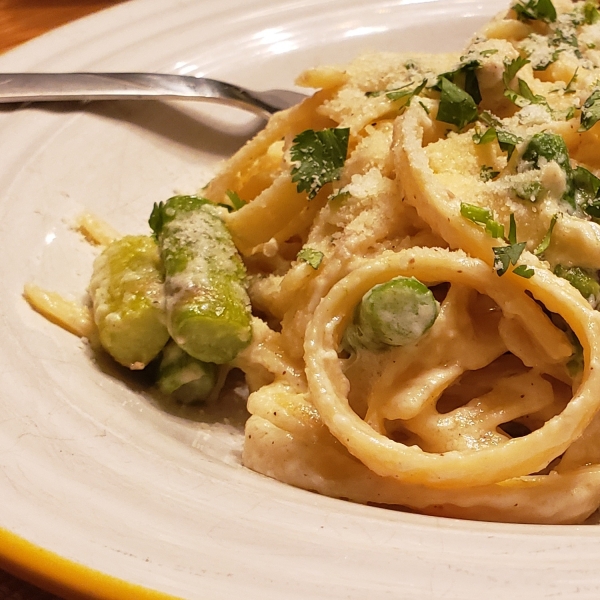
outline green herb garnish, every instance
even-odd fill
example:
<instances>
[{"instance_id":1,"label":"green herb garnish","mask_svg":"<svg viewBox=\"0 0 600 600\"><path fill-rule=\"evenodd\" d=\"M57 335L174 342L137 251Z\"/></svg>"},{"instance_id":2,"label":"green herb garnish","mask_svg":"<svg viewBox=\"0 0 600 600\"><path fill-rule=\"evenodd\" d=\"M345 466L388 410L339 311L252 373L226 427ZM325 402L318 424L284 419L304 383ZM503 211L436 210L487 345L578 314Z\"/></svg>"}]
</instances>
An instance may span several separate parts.
<instances>
[{"instance_id":1,"label":"green herb garnish","mask_svg":"<svg viewBox=\"0 0 600 600\"><path fill-rule=\"evenodd\" d=\"M513 269L513 273L526 279L528 279L532 277L535 273L534 269L526 265L519 265Z\"/></svg>"},{"instance_id":2,"label":"green herb garnish","mask_svg":"<svg viewBox=\"0 0 600 600\"><path fill-rule=\"evenodd\" d=\"M578 58L582 58L578 48L579 48L579 44L576 36L574 32L567 33L562 29L557 27L554 32L554 34L550 40L550 44L556 47L563 45L572 46L575 54Z\"/></svg>"},{"instance_id":3,"label":"green herb garnish","mask_svg":"<svg viewBox=\"0 0 600 600\"><path fill-rule=\"evenodd\" d=\"M512 190L518 198L532 202L532 203L537 201L545 190L540 182L536 181L518 185L513 185Z\"/></svg>"},{"instance_id":4,"label":"green herb garnish","mask_svg":"<svg viewBox=\"0 0 600 600\"><path fill-rule=\"evenodd\" d=\"M426 84L426 80L423 80L420 84L413 88L406 90L391 90L386 92L386 96L389 100L394 101L398 101L402 99L406 99L405 106L410 105L412 98L420 94L420 93L424 88Z\"/></svg>"},{"instance_id":5,"label":"green herb garnish","mask_svg":"<svg viewBox=\"0 0 600 600\"><path fill-rule=\"evenodd\" d=\"M308 247L303 247L297 255L297 259L301 261L305 262L310 265L314 270L318 269L324 257L323 252L312 249Z\"/></svg>"},{"instance_id":6,"label":"green herb garnish","mask_svg":"<svg viewBox=\"0 0 600 600\"><path fill-rule=\"evenodd\" d=\"M568 149L564 140L561 135L547 132L541 132L534 135L530 140L522 156L523 160L531 162L536 168L540 168L540 159L557 162L564 171L571 173L571 167Z\"/></svg>"},{"instance_id":7,"label":"green herb garnish","mask_svg":"<svg viewBox=\"0 0 600 600\"><path fill-rule=\"evenodd\" d=\"M526 242L517 243L517 238L516 221L513 213L511 213L509 219L509 231L507 239L508 245L506 246L492 248L494 255L494 269L500 277L509 269L510 265L515 266L526 246ZM520 265L513 269L513 273L525 278L529 278L534 275L534 270L526 265Z\"/></svg>"},{"instance_id":8,"label":"green herb garnish","mask_svg":"<svg viewBox=\"0 0 600 600\"><path fill-rule=\"evenodd\" d=\"M497 130L493 127L489 127L486 131L482 133L478 131L475 132L472 137L474 142L479 145L490 143L497 139Z\"/></svg>"},{"instance_id":9,"label":"green herb garnish","mask_svg":"<svg viewBox=\"0 0 600 600\"><path fill-rule=\"evenodd\" d=\"M504 90L504 95L516 105L521 108L530 104L536 104L547 105L546 99L543 96L534 94L527 82L520 78L517 78L518 86L518 91L508 88Z\"/></svg>"},{"instance_id":10,"label":"green herb garnish","mask_svg":"<svg viewBox=\"0 0 600 600\"><path fill-rule=\"evenodd\" d=\"M517 243L516 220L514 214L515 213L511 213L509 219L509 231L507 240L509 244L513 245Z\"/></svg>"},{"instance_id":11,"label":"green herb garnish","mask_svg":"<svg viewBox=\"0 0 600 600\"><path fill-rule=\"evenodd\" d=\"M493 55L497 53L498 51L498 49L492 48L491 49L487 49L480 52L479 54L483 57L485 57Z\"/></svg>"},{"instance_id":12,"label":"green herb garnish","mask_svg":"<svg viewBox=\"0 0 600 600\"><path fill-rule=\"evenodd\" d=\"M581 132L589 130L600 118L600 89L595 89L585 102L581 111L581 120L579 130Z\"/></svg>"},{"instance_id":13,"label":"green herb garnish","mask_svg":"<svg viewBox=\"0 0 600 600\"><path fill-rule=\"evenodd\" d=\"M512 244L505 246L492 248L494 255L494 269L498 276L502 276L509 269L510 265L516 265L521 255L525 248L526 244L524 241L520 243Z\"/></svg>"},{"instance_id":14,"label":"green herb garnish","mask_svg":"<svg viewBox=\"0 0 600 600\"><path fill-rule=\"evenodd\" d=\"M524 21L531 20L539 20L548 23L555 22L557 18L557 12L551 0L530 0L527 2L518 2L511 7L517 15L518 20Z\"/></svg>"},{"instance_id":15,"label":"green herb garnish","mask_svg":"<svg viewBox=\"0 0 600 600\"><path fill-rule=\"evenodd\" d=\"M246 202L240 198L240 197L236 192L231 190L226 190L226 194L228 197L234 210L238 210L244 206Z\"/></svg>"},{"instance_id":16,"label":"green herb garnish","mask_svg":"<svg viewBox=\"0 0 600 600\"><path fill-rule=\"evenodd\" d=\"M600 18L600 12L598 11L597 2L591 1L587 1L584 6L583 14L584 14L585 23L589 25L596 23Z\"/></svg>"},{"instance_id":17,"label":"green herb garnish","mask_svg":"<svg viewBox=\"0 0 600 600\"><path fill-rule=\"evenodd\" d=\"M328 201L332 202L335 201L341 201L345 200L351 196L350 192L345 190L343 188L333 193L328 197Z\"/></svg>"},{"instance_id":18,"label":"green herb garnish","mask_svg":"<svg viewBox=\"0 0 600 600\"><path fill-rule=\"evenodd\" d=\"M565 201L573 208L575 208L575 190L573 182L573 171L570 162L568 149L564 140L560 135L547 132L541 132L534 135L530 140L522 156L522 160L526 162L530 162L535 169L541 168L540 159L547 161L555 161L564 172L566 179L566 190L561 199Z\"/></svg>"},{"instance_id":19,"label":"green herb garnish","mask_svg":"<svg viewBox=\"0 0 600 600\"><path fill-rule=\"evenodd\" d=\"M584 212L590 216L600 218L600 202L598 198L600 190L600 179L588 170L578 165L573 171L573 181L575 189L575 199L576 205L581 207Z\"/></svg>"},{"instance_id":20,"label":"green herb garnish","mask_svg":"<svg viewBox=\"0 0 600 600\"><path fill-rule=\"evenodd\" d=\"M574 84L577 80L579 67L578 66L575 70L564 91L565 94L570 94L575 93Z\"/></svg>"},{"instance_id":21,"label":"green herb garnish","mask_svg":"<svg viewBox=\"0 0 600 600\"><path fill-rule=\"evenodd\" d=\"M480 173L479 175L481 180L485 182L493 180L494 178L498 176L500 172L493 169L493 167L485 165L482 165L480 169Z\"/></svg>"},{"instance_id":22,"label":"green herb garnish","mask_svg":"<svg viewBox=\"0 0 600 600\"><path fill-rule=\"evenodd\" d=\"M339 179L347 156L349 137L349 128L331 128L318 131L307 130L299 134L294 138L290 153L294 165L291 172L292 182L296 183L298 192L307 192L309 200L314 198L321 188L326 184Z\"/></svg>"},{"instance_id":23,"label":"green herb garnish","mask_svg":"<svg viewBox=\"0 0 600 600\"><path fill-rule=\"evenodd\" d=\"M467 57L461 57L462 62L455 70L440 74L437 82L433 89L441 91L441 80L446 79L467 93L471 97L475 104L479 104L482 99L477 77L475 73L476 69L480 67L480 61L472 59L468 60Z\"/></svg>"},{"instance_id":24,"label":"green herb garnish","mask_svg":"<svg viewBox=\"0 0 600 600\"><path fill-rule=\"evenodd\" d=\"M501 150L507 153L508 160L510 159L515 149L516 145L522 141L520 137L503 129L500 122L494 116L487 112L482 112L479 117L483 122L490 126L483 134L477 133L473 134L473 139L476 144L482 144L489 143L496 139Z\"/></svg>"},{"instance_id":25,"label":"green herb garnish","mask_svg":"<svg viewBox=\"0 0 600 600\"><path fill-rule=\"evenodd\" d=\"M517 74L525 65L530 63L529 59L522 57L517 57L511 61L505 60L504 63L505 68L503 74L503 82L505 88L509 88L510 84Z\"/></svg>"},{"instance_id":26,"label":"green herb garnish","mask_svg":"<svg viewBox=\"0 0 600 600\"><path fill-rule=\"evenodd\" d=\"M540 243L534 251L534 255L538 256L542 255L548 248L550 244L552 232L556 223L558 219L558 214L554 214L550 222L549 228L544 237Z\"/></svg>"},{"instance_id":27,"label":"green herb garnish","mask_svg":"<svg viewBox=\"0 0 600 600\"><path fill-rule=\"evenodd\" d=\"M439 83L441 94L436 120L454 125L460 129L477 119L478 113L477 105L472 96L444 77L440 77Z\"/></svg>"},{"instance_id":28,"label":"green herb garnish","mask_svg":"<svg viewBox=\"0 0 600 600\"><path fill-rule=\"evenodd\" d=\"M514 90L510 86L517 74L525 65L530 63L528 58L518 57L509 62L505 60L504 64L505 68L503 73L504 95L520 108L529 104L538 104L547 105L546 99L542 96L534 94L527 82L521 78L517 78L517 83L518 89Z\"/></svg>"},{"instance_id":29,"label":"green herb garnish","mask_svg":"<svg viewBox=\"0 0 600 600\"><path fill-rule=\"evenodd\" d=\"M381 90L366 92L366 97L378 97L385 94L386 98L395 102L404 99L405 101L404 106L409 106L413 97L418 96L425 86L428 80L424 79L421 83L415 86L413 83L409 83L400 87L388 90Z\"/></svg>"}]
</instances>

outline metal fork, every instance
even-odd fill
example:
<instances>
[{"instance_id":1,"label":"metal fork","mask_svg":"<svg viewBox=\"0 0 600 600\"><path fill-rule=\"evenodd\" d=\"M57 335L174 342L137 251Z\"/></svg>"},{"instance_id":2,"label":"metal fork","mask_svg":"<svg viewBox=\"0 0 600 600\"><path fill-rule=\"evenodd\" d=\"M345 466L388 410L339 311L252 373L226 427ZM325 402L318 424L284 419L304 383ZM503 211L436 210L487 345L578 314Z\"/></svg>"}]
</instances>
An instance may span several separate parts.
<instances>
[{"instance_id":1,"label":"metal fork","mask_svg":"<svg viewBox=\"0 0 600 600\"><path fill-rule=\"evenodd\" d=\"M274 113L292 106L302 101L307 95L287 90L270 90L258 92L224 82L208 78L167 74L133 73L10 73L0 75L0 103L23 103L55 101L70 101L158 99L178 99L199 100L224 104L237 107L251 112L266 119Z\"/></svg>"}]
</instances>

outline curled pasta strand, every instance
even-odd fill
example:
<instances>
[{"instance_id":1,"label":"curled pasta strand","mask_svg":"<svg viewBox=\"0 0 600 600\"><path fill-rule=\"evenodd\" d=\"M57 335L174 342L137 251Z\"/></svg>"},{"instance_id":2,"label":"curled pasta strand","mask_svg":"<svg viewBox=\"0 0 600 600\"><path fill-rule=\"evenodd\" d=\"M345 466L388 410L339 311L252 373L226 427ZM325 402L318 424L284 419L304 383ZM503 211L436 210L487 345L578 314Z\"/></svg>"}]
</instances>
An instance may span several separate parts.
<instances>
[{"instance_id":1,"label":"curled pasta strand","mask_svg":"<svg viewBox=\"0 0 600 600\"><path fill-rule=\"evenodd\" d=\"M462 253L433 249L415 248L369 261L361 268L355 270L333 287L318 307L307 331L305 346L306 373L313 400L322 418L332 433L349 451L377 474L408 482L443 488L489 484L539 471L568 448L591 421L600 404L600 399L594 390L600 384L598 336L600 332L600 316L577 299L577 291L545 270L536 270L536 275L526 281L528 291L550 310L561 315L577 335L583 348L585 364L580 384L573 397L562 412L531 433L503 444L474 451L454 451L443 453L426 453L419 448L404 445L376 432L351 409L345 393L346 384L337 351L344 324L363 294L374 285L400 275L415 276L427 283L443 281L460 282L490 296L500 307L526 295L503 281L483 262L466 256Z\"/></svg>"}]
</instances>

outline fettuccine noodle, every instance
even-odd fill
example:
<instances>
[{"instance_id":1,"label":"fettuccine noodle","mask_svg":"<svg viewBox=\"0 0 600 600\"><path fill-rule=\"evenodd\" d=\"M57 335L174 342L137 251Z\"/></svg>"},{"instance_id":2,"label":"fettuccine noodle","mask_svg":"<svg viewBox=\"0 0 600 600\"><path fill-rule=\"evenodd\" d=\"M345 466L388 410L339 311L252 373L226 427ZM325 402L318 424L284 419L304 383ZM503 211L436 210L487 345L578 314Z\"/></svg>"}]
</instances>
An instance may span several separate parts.
<instances>
[{"instance_id":1,"label":"fettuccine noodle","mask_svg":"<svg viewBox=\"0 0 600 600\"><path fill-rule=\"evenodd\" d=\"M600 199L600 13L595 3L564 0L531 0L515 4L480 31L460 54L437 55L377 53L362 56L346 67L318 67L301 75L298 83L320 90L302 104L273 116L266 128L230 159L200 194L215 204L243 203L222 217L248 270L248 292L252 307L252 342L228 365L244 371L249 391L243 462L246 467L292 485L335 497L450 517L524 523L582 523L600 507L600 328L598 272L600 265ZM398 278L414 278L430 289L440 309L434 323L414 342L386 348L349 347L345 335L357 318L357 308L372 289ZM296 146L306 131L347 135L347 151L338 173L303 188L298 184ZM29 301L46 315L53 311L31 286ZM80 326L70 328L84 336L89 323L79 315ZM99 226L98 240L111 240L115 235Z\"/></svg>"}]
</instances>

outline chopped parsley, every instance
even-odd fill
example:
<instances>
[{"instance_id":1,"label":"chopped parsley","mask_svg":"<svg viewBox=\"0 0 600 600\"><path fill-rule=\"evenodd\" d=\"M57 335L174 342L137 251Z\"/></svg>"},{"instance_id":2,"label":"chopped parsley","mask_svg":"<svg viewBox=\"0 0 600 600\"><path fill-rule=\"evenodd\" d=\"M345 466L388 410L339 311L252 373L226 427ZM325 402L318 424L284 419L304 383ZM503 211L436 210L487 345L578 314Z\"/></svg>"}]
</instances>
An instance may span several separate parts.
<instances>
[{"instance_id":1,"label":"chopped parsley","mask_svg":"<svg viewBox=\"0 0 600 600\"><path fill-rule=\"evenodd\" d=\"M240 198L240 197L236 192L231 190L227 190L226 193L229 199L234 210L238 210L244 206L246 202Z\"/></svg>"},{"instance_id":2,"label":"chopped parsley","mask_svg":"<svg viewBox=\"0 0 600 600\"><path fill-rule=\"evenodd\" d=\"M413 82L400 87L388 90L379 90L365 93L366 97L378 97L385 94L386 98L394 102L404 100L403 106L409 106L413 97L418 96L425 87L427 81L425 78L421 83L415 86Z\"/></svg>"},{"instance_id":3,"label":"chopped parsley","mask_svg":"<svg viewBox=\"0 0 600 600\"><path fill-rule=\"evenodd\" d=\"M473 59L468 59L468 57L461 57L462 63L454 70L440 74L434 88L442 92L441 80L446 79L467 93L471 97L475 104L479 104L482 98L477 77L475 72L480 66L480 61Z\"/></svg>"},{"instance_id":4,"label":"chopped parsley","mask_svg":"<svg viewBox=\"0 0 600 600\"><path fill-rule=\"evenodd\" d=\"M509 231L507 240L509 244L513 245L517 243L516 221L513 213L511 213L509 219Z\"/></svg>"},{"instance_id":5,"label":"chopped parsley","mask_svg":"<svg viewBox=\"0 0 600 600\"><path fill-rule=\"evenodd\" d=\"M579 67L577 67L574 72L573 75L567 84L564 91L564 94L570 94L575 93L574 85L578 78L578 73Z\"/></svg>"},{"instance_id":6,"label":"chopped parsley","mask_svg":"<svg viewBox=\"0 0 600 600\"><path fill-rule=\"evenodd\" d=\"M582 58L578 50L579 44L576 35L574 31L566 32L562 28L557 27L554 32L554 35L550 38L549 43L556 47L563 45L571 46L575 49L578 49L575 53L578 58Z\"/></svg>"},{"instance_id":7,"label":"chopped parsley","mask_svg":"<svg viewBox=\"0 0 600 600\"><path fill-rule=\"evenodd\" d=\"M560 135L547 132L541 132L534 135L530 140L522 156L522 162L531 163L532 167L537 169L541 168L540 161L555 161L565 174L566 182L566 189L562 197L572 208L575 208L575 190L573 182L573 171L570 162L568 149L564 140Z\"/></svg>"},{"instance_id":8,"label":"chopped parsley","mask_svg":"<svg viewBox=\"0 0 600 600\"><path fill-rule=\"evenodd\" d=\"M408 106L413 97L419 95L424 88L426 84L426 78L420 84L413 88L409 90L399 90L395 91L393 90L386 92L386 96L389 100L393 101L397 101L402 99L406 99L405 105Z\"/></svg>"},{"instance_id":9,"label":"chopped parsley","mask_svg":"<svg viewBox=\"0 0 600 600\"><path fill-rule=\"evenodd\" d=\"M339 179L347 156L349 137L349 128L331 128L318 131L307 130L295 136L290 152L292 160L294 164L291 172L292 182L296 183L298 192L307 192L309 199L313 199L322 187L326 184Z\"/></svg>"},{"instance_id":10,"label":"chopped parsley","mask_svg":"<svg viewBox=\"0 0 600 600\"><path fill-rule=\"evenodd\" d=\"M331 194L328 198L329 201L343 201L347 199L351 196L350 192L345 190L343 188Z\"/></svg>"},{"instance_id":11,"label":"chopped parsley","mask_svg":"<svg viewBox=\"0 0 600 600\"><path fill-rule=\"evenodd\" d=\"M472 138L476 144L484 144L492 142L495 138L497 140L500 148L503 152L507 152L508 159L510 159L514 151L517 144L524 140L520 137L502 128L500 121L488 112L482 112L479 117L484 123L490 126L484 133L475 133Z\"/></svg>"},{"instance_id":12,"label":"chopped parsley","mask_svg":"<svg viewBox=\"0 0 600 600\"><path fill-rule=\"evenodd\" d=\"M557 18L557 12L551 0L530 0L527 2L518 2L513 5L512 8L515 12L518 20L524 21L533 20L538 20L548 23L555 22Z\"/></svg>"},{"instance_id":13,"label":"chopped parsley","mask_svg":"<svg viewBox=\"0 0 600 600\"><path fill-rule=\"evenodd\" d=\"M510 220L508 237L504 239L504 226L495 220L492 211L486 207L482 207L465 203L461 203L460 208L461 215L471 221L477 224L484 225L486 230L492 237L502 239L506 241L509 245L491 248L494 254L494 269L499 276L503 275L509 269L511 265L515 266L526 246L526 242L517 243L516 222L513 214L510 215ZM512 270L517 275L522 277L529 278L534 275L534 270L526 265L520 265Z\"/></svg>"},{"instance_id":14,"label":"chopped parsley","mask_svg":"<svg viewBox=\"0 0 600 600\"><path fill-rule=\"evenodd\" d=\"M538 201L545 191L540 181L534 181L529 183L517 184L512 187L512 190L518 198L529 201L533 203Z\"/></svg>"},{"instance_id":15,"label":"chopped parsley","mask_svg":"<svg viewBox=\"0 0 600 600\"><path fill-rule=\"evenodd\" d=\"M504 246L492 248L494 255L494 269L499 277L505 274L511 265L515 266L525 248L526 244L525 241ZM520 271L518 274L524 275ZM520 266L525 267L525 264Z\"/></svg>"},{"instance_id":16,"label":"chopped parsley","mask_svg":"<svg viewBox=\"0 0 600 600\"><path fill-rule=\"evenodd\" d=\"M518 265L520 266L516 266L513 270L513 273L526 279L528 279L532 277L535 273L534 269L526 265Z\"/></svg>"},{"instance_id":17,"label":"chopped parsley","mask_svg":"<svg viewBox=\"0 0 600 600\"><path fill-rule=\"evenodd\" d=\"M299 252L297 256L298 260L305 262L310 265L313 269L317 270L319 267L324 257L323 252L312 249L308 247L303 247Z\"/></svg>"},{"instance_id":18,"label":"chopped parsley","mask_svg":"<svg viewBox=\"0 0 600 600\"><path fill-rule=\"evenodd\" d=\"M486 165L481 165L480 172L479 176L481 180L485 182L493 180L494 178L498 176L500 172L493 169L493 167Z\"/></svg>"},{"instance_id":19,"label":"chopped parsley","mask_svg":"<svg viewBox=\"0 0 600 600\"><path fill-rule=\"evenodd\" d=\"M596 88L587 99L584 104L581 111L580 124L579 131L581 132L589 130L600 118L600 89Z\"/></svg>"},{"instance_id":20,"label":"chopped parsley","mask_svg":"<svg viewBox=\"0 0 600 600\"><path fill-rule=\"evenodd\" d=\"M567 146L564 140L560 135L548 132L539 132L530 139L524 151L522 158L525 161L532 162L535 168L540 168L540 160L551 161L555 161L565 171L570 173L571 169L570 160Z\"/></svg>"},{"instance_id":21,"label":"chopped parsley","mask_svg":"<svg viewBox=\"0 0 600 600\"><path fill-rule=\"evenodd\" d=\"M495 131L498 142L501 150L507 152L508 159L510 159L515 149L516 145L522 141L522 138L512 133L505 130L496 128Z\"/></svg>"},{"instance_id":22,"label":"chopped parsley","mask_svg":"<svg viewBox=\"0 0 600 600\"><path fill-rule=\"evenodd\" d=\"M537 62L531 64L534 71L544 71L552 64L558 59L561 50L557 49L550 54L543 57L538 57Z\"/></svg>"},{"instance_id":23,"label":"chopped parsley","mask_svg":"<svg viewBox=\"0 0 600 600\"><path fill-rule=\"evenodd\" d=\"M517 242L516 220L512 212L510 218L508 238L506 240L509 244L506 246L496 247L492 248L494 255L494 269L498 276L502 276L508 269L512 265L517 267L513 269L513 273L524 278L531 278L534 274L534 270L526 265L522 265L516 266L519 259L526 246L525 242Z\"/></svg>"},{"instance_id":24,"label":"chopped parsley","mask_svg":"<svg viewBox=\"0 0 600 600\"><path fill-rule=\"evenodd\" d=\"M552 233L555 225L558 219L558 214L554 214L550 222L549 229L540 243L534 251L534 255L538 256L542 255L548 248L550 244L551 238Z\"/></svg>"},{"instance_id":25,"label":"chopped parsley","mask_svg":"<svg viewBox=\"0 0 600 600\"><path fill-rule=\"evenodd\" d=\"M490 143L496 139L497 139L497 130L493 127L489 127L485 132L481 133L481 131L475 131L472 137L474 142L479 145L484 144Z\"/></svg>"},{"instance_id":26,"label":"chopped parsley","mask_svg":"<svg viewBox=\"0 0 600 600\"><path fill-rule=\"evenodd\" d=\"M518 57L511 61L505 60L504 63L505 68L503 74L503 81L505 88L509 88L510 84L517 74L525 65L530 63L529 59L521 57Z\"/></svg>"},{"instance_id":27,"label":"chopped parsley","mask_svg":"<svg viewBox=\"0 0 600 600\"><path fill-rule=\"evenodd\" d=\"M406 91L394 91L394 90L386 92L386 96L389 100L393 101L397 101L403 98L407 99L406 100L405 105L408 106L410 102L413 97L419 95L424 88L426 84L426 78L420 84L413 88Z\"/></svg>"},{"instance_id":28,"label":"chopped parsley","mask_svg":"<svg viewBox=\"0 0 600 600\"><path fill-rule=\"evenodd\" d=\"M600 179L588 170L578 165L573 171L573 181L575 189L575 203L588 215L596 219L600 218Z\"/></svg>"},{"instance_id":29,"label":"chopped parsley","mask_svg":"<svg viewBox=\"0 0 600 600\"><path fill-rule=\"evenodd\" d=\"M454 125L460 129L464 128L468 124L475 121L478 115L477 105L472 96L452 82L444 77L440 77L439 82L441 93L437 116L437 120Z\"/></svg>"},{"instance_id":30,"label":"chopped parsley","mask_svg":"<svg viewBox=\"0 0 600 600\"><path fill-rule=\"evenodd\" d=\"M530 104L535 104L548 105L544 96L534 94L527 82L520 78L517 78L518 87L518 91L508 88L504 90L504 95L516 105L521 108Z\"/></svg>"},{"instance_id":31,"label":"chopped parsley","mask_svg":"<svg viewBox=\"0 0 600 600\"><path fill-rule=\"evenodd\" d=\"M585 23L589 25L596 23L600 18L600 13L597 6L597 2L591 1L587 1L584 6L583 12L584 16Z\"/></svg>"},{"instance_id":32,"label":"chopped parsley","mask_svg":"<svg viewBox=\"0 0 600 600\"><path fill-rule=\"evenodd\" d=\"M534 94L527 82L522 79L517 77L517 91L509 87L519 71L526 65L530 63L529 59L521 57L517 57L511 61L505 60L504 64L505 68L503 73L504 95L506 97L519 107L523 107L529 104L539 104L547 106L546 100L543 96Z\"/></svg>"}]
</instances>

